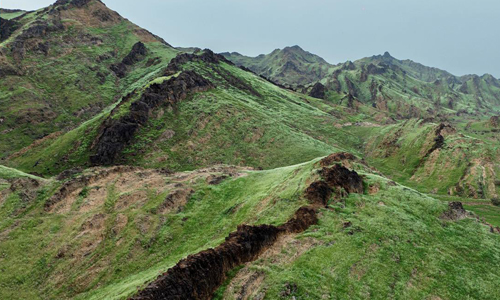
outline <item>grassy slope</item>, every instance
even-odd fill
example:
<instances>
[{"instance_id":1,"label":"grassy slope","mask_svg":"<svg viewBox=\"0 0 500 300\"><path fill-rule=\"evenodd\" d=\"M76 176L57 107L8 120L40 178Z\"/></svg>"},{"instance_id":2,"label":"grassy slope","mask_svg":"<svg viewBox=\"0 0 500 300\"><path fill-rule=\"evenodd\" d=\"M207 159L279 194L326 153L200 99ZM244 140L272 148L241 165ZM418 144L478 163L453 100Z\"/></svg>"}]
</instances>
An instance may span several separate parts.
<instances>
[{"instance_id":1,"label":"grassy slope","mask_svg":"<svg viewBox=\"0 0 500 300\"><path fill-rule=\"evenodd\" d=\"M26 177L36 179L40 179L42 178L33 175L22 172L18 170L14 169L4 166L0 165L0 179L8 179Z\"/></svg>"},{"instance_id":2,"label":"grassy slope","mask_svg":"<svg viewBox=\"0 0 500 300\"><path fill-rule=\"evenodd\" d=\"M495 283L500 279L496 266L500 263L498 252L500 240L499 235L489 233L489 228L480 224L473 219L462 220L457 222L439 220L444 206L437 201L401 186L390 187L379 177L369 176L368 182L381 182L382 188L378 194L370 196L351 195L343 204L336 204L323 212L319 225L298 236L296 242L291 242L276 251L277 255L251 264L245 269L264 275L265 279L255 289L253 296L265 292L267 299L360 299L497 299L500 295ZM296 256L302 244L313 244L302 255ZM226 286L225 299L234 299ZM348 221L352 223L351 227L343 229L343 224Z\"/></svg>"},{"instance_id":3,"label":"grassy slope","mask_svg":"<svg viewBox=\"0 0 500 300\"><path fill-rule=\"evenodd\" d=\"M0 63L22 70L22 75L0 78L0 99L2 116L5 120L0 123L0 158L4 159L17 150L29 145L35 140L57 131L73 128L97 114L105 107L114 102L146 74L155 71L158 66L145 67L146 62L151 58L159 57L166 63L180 51L162 44L150 34L137 31L139 27L116 15L99 2L92 2L83 8L72 8L61 12L61 20L66 29L47 34L40 39L35 38L29 39L30 43L39 41L48 42L49 51L47 56L30 49L21 61L16 61L10 51L12 43L18 35L27 30L36 21L51 22L57 18L43 11L28 13L19 20L24 26L15 32L9 39L0 45L7 55ZM152 50L144 60L133 67L127 77L120 80L108 69L110 65L121 60L137 41L143 41ZM113 16L113 20L99 23L93 13L97 11L107 11ZM97 57L106 57L100 62ZM93 42L92 37L100 42Z\"/></svg>"},{"instance_id":4,"label":"grassy slope","mask_svg":"<svg viewBox=\"0 0 500 300\"><path fill-rule=\"evenodd\" d=\"M25 11L3 11L1 8L0 10L0 18L7 19L5 20L10 20L20 16L26 13Z\"/></svg>"},{"instance_id":5,"label":"grassy slope","mask_svg":"<svg viewBox=\"0 0 500 300\"><path fill-rule=\"evenodd\" d=\"M217 88L204 93L198 93L181 102L175 109L170 110L165 107L157 110L147 125L140 129L135 139L124 152L123 163L149 167L166 167L176 170L189 170L221 162L240 165L270 168L298 163L339 150L353 150L351 146L358 143L357 138L334 126L338 122L350 121L355 122L368 117L373 113L369 109L350 116L343 112L344 108L332 106L330 103L278 88L257 76L225 63L216 66L222 70L249 84L263 96L253 95L242 89L231 85L219 76L205 63L189 63L182 68L189 70L195 70L213 82ZM65 169L76 166L85 166L92 151L90 147L96 137L100 124L109 114L109 109L78 128L63 135L46 141L24 153L10 159L10 165L29 172L35 172L46 175L54 175ZM135 86L146 86L156 80L162 80L159 73L152 72L140 80ZM120 114L126 112L130 101L120 107ZM162 135L168 131L174 131L174 136L169 139ZM138 98L144 88L138 88L136 94L132 100Z\"/></svg>"},{"instance_id":6,"label":"grassy slope","mask_svg":"<svg viewBox=\"0 0 500 300\"><path fill-rule=\"evenodd\" d=\"M291 216L298 207L305 204L302 194L317 165L315 160L304 164L265 171L247 171L247 177L227 180L217 186L208 186L203 179L193 180L187 185L196 191L183 209L161 214L156 210L170 191L157 185L141 188L149 197L123 209L121 198L134 191L121 194L115 186L122 178L111 178L102 188L107 196L104 203L83 209L87 193L80 192L68 212L44 212L43 202L60 183L54 182L42 188L37 198L22 215L12 214L20 196L11 193L0 207L2 235L0 267L5 271L0 276L2 298L123 299L135 291L137 287L152 279L186 255L217 245L239 224L281 224ZM264 280L255 290L256 294L265 291L267 299L281 299L287 284L297 285L289 297L303 298L364 299L368 297L379 299L404 295L405 299L420 299L434 297L445 299L492 299L499 296L495 285L500 276L498 269L490 266L500 264L497 250L500 245L500 236L490 233L488 228L472 219L455 222L438 219L446 207L442 202L401 186L391 186L388 180L365 172L365 185L379 185L380 191L374 195L352 195L340 203L332 203L329 210L322 210L319 223L266 256L251 264L242 271L264 274ZM94 225L96 229L89 232L85 224L97 215L106 219L102 226ZM81 256L79 249L84 249L99 240L89 255ZM231 299L227 283L218 294ZM172 184L183 177L167 176L164 184ZM125 226L118 229L118 215L127 219ZM352 227L342 228L346 221L352 222Z\"/></svg>"},{"instance_id":7,"label":"grassy slope","mask_svg":"<svg viewBox=\"0 0 500 300\"><path fill-rule=\"evenodd\" d=\"M155 188L144 186L139 190L144 190L148 197L126 208L122 207L121 199L128 193L119 195L114 185L119 181L109 180L104 188L107 194L105 202L90 209L79 208L91 198L90 190L80 193L68 212L47 213L43 211L44 200L59 183L47 186L28 210L23 215L13 215L13 209L19 199L16 194L8 195L5 203L0 206L1 222L0 265L3 271L0 275L0 299L76 298L81 299L120 299L135 291L136 287L153 278L185 256L219 244L229 232L234 231L239 224L282 224L305 202L301 195L312 168L312 163L265 171L249 172L247 176L237 179L229 179L217 186L208 186L202 178L187 184L196 191L184 208L165 214L154 212L165 199L170 190L163 190L161 185ZM96 215L106 218L103 227L94 224L95 230L88 231L84 225ZM117 215L126 216L126 226L117 230ZM96 240L101 242L87 255L82 256L79 249L88 249ZM177 182L175 177L165 177L165 185ZM65 255L59 256L63 248Z\"/></svg>"},{"instance_id":8,"label":"grassy slope","mask_svg":"<svg viewBox=\"0 0 500 300\"><path fill-rule=\"evenodd\" d=\"M440 194L448 194L474 198L484 198L489 199L497 197L500 190L498 185L500 166L498 159L498 141L485 138L480 139L467 135L468 131L464 131L459 128L457 133L446 135L444 146L427 157L425 155L433 143L435 136L434 132L437 124L428 123L424 124L415 120L386 127L369 129L365 153L369 162L384 173L390 175L394 180L416 188L423 192L432 192ZM362 135L359 129L353 128L352 130Z\"/></svg>"}]
</instances>

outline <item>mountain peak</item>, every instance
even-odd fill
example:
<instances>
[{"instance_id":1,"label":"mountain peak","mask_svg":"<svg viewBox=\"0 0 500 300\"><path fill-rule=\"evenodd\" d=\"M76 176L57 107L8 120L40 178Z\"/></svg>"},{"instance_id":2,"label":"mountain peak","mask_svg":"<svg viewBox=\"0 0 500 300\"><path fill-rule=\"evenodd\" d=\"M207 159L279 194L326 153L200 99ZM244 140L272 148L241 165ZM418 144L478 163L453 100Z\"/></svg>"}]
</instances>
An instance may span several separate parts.
<instances>
[{"instance_id":1,"label":"mountain peak","mask_svg":"<svg viewBox=\"0 0 500 300\"><path fill-rule=\"evenodd\" d=\"M76 7L82 7L88 4L93 1L96 1L102 3L102 1L98 0L57 0L54 4L54 6L56 6L70 4Z\"/></svg>"},{"instance_id":2,"label":"mountain peak","mask_svg":"<svg viewBox=\"0 0 500 300\"><path fill-rule=\"evenodd\" d=\"M383 54L383 58L393 58L389 52L387 51Z\"/></svg>"},{"instance_id":3,"label":"mountain peak","mask_svg":"<svg viewBox=\"0 0 500 300\"><path fill-rule=\"evenodd\" d=\"M293 46L286 47L281 51L288 52L307 52L300 47L301 46L295 45Z\"/></svg>"}]
</instances>

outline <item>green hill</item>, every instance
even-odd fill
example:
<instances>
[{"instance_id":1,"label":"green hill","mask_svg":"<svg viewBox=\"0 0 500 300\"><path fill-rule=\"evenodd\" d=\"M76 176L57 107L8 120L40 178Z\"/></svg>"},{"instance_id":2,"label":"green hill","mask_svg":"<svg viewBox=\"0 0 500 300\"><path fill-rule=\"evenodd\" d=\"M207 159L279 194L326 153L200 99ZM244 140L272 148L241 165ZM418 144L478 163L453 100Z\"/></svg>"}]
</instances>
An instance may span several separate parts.
<instances>
[{"instance_id":1,"label":"green hill","mask_svg":"<svg viewBox=\"0 0 500 300\"><path fill-rule=\"evenodd\" d=\"M498 299L500 272L500 208L496 206L500 190L499 131L500 85L491 75L460 77L407 60L399 61L388 53L334 66L296 46L251 59L235 53L214 54L210 49L176 48L118 15L98 0L58 0L54 5L32 12L0 12L2 20L0 54L0 271L0 299L156 299L160 295L173 299Z\"/></svg>"},{"instance_id":2,"label":"green hill","mask_svg":"<svg viewBox=\"0 0 500 300\"><path fill-rule=\"evenodd\" d=\"M10 27L2 26L2 38L0 46L3 54L0 58L0 100L2 107L0 118L0 158L4 159L14 152L50 134L59 134L75 127L99 113L105 108L119 99L120 95L125 94L139 81L158 70L160 61L168 61L179 52L145 30L138 27L109 9L101 1L58 1L54 5L38 11L26 13L12 21ZM148 47L149 52L133 61L129 61L120 77L110 67L119 64L137 42L142 42Z\"/></svg>"}]
</instances>

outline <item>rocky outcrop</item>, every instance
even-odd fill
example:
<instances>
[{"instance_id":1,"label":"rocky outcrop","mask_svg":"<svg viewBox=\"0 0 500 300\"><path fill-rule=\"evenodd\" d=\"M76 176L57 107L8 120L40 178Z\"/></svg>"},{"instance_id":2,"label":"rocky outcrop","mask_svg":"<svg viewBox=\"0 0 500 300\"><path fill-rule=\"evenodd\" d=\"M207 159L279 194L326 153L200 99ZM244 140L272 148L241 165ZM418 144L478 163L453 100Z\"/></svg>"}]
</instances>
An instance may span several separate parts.
<instances>
[{"instance_id":1,"label":"rocky outcrop","mask_svg":"<svg viewBox=\"0 0 500 300\"><path fill-rule=\"evenodd\" d=\"M135 300L158 299L211 299L213 294L226 278L226 273L238 266L254 260L265 250L275 243L279 237L286 234L302 232L317 222L316 210L308 207L303 207L298 210L293 218L282 226L262 225L256 226L242 225L238 226L237 230L229 235L223 244L213 249L206 250L182 260L176 265L147 286L131 299Z\"/></svg>"},{"instance_id":2,"label":"rocky outcrop","mask_svg":"<svg viewBox=\"0 0 500 300\"><path fill-rule=\"evenodd\" d=\"M314 182L306 189L305 194L305 198L309 200L311 203L315 203L323 206L327 206L328 202L332 195L333 191L331 187L325 182L325 181L321 180L320 181L316 181Z\"/></svg>"},{"instance_id":3,"label":"rocky outcrop","mask_svg":"<svg viewBox=\"0 0 500 300\"><path fill-rule=\"evenodd\" d=\"M131 104L129 113L117 120L110 118L104 124L97 142L94 147L96 154L90 158L92 165L108 165L113 164L115 160L128 143L132 140L133 136L140 126L145 124L149 119L150 113L156 108L165 104L172 106L186 98L190 92L202 92L214 87L211 82L196 73L192 71L184 71L176 77L174 77L162 83L152 85L144 91L140 99Z\"/></svg>"},{"instance_id":4,"label":"rocky outcrop","mask_svg":"<svg viewBox=\"0 0 500 300\"><path fill-rule=\"evenodd\" d=\"M345 82L347 86L349 95L350 95L354 98L357 98L358 96L357 90L353 82L346 76L345 78Z\"/></svg>"},{"instance_id":5,"label":"rocky outcrop","mask_svg":"<svg viewBox=\"0 0 500 300\"><path fill-rule=\"evenodd\" d=\"M201 55L189 53L185 53L178 55L170 61L167 70L167 75L174 74L182 70L182 65L188 62L203 62L213 64L217 64L221 62L221 61L229 64L233 65L233 63L229 61L223 56L219 54L215 54L214 52L209 49L204 49Z\"/></svg>"},{"instance_id":6,"label":"rocky outcrop","mask_svg":"<svg viewBox=\"0 0 500 300\"><path fill-rule=\"evenodd\" d=\"M235 87L238 89L247 91L248 93L257 97L261 97L260 93L250 84L243 80L237 77L230 72L225 69L218 66L220 62L224 62L228 64L233 65L233 63L229 61L223 56L219 54L216 54L209 49L205 49L202 54L198 54L184 53L179 55L170 61L170 62L164 75L172 75L177 73L183 69L182 66L188 62L203 62L207 64L213 71L227 82L227 84Z\"/></svg>"},{"instance_id":7,"label":"rocky outcrop","mask_svg":"<svg viewBox=\"0 0 500 300\"><path fill-rule=\"evenodd\" d=\"M363 193L364 190L362 178L354 171L349 170L339 163L347 162L356 159L351 153L339 152L341 153L335 153L327 157L320 161L320 165L324 167L320 170L321 180L316 181L309 185L305 192L305 198L309 200L312 203L324 206L328 206L328 203L332 196L338 199L351 193Z\"/></svg>"},{"instance_id":8,"label":"rocky outcrop","mask_svg":"<svg viewBox=\"0 0 500 300\"><path fill-rule=\"evenodd\" d=\"M22 60L28 50L38 49L38 50L42 49L42 52L48 53L48 44L45 42L39 43L41 42L37 39L44 38L51 33L60 31L64 30L64 27L59 19L55 19L50 22L43 20L38 20L32 23L30 27L25 30L15 38L11 45L11 49L13 56L16 61Z\"/></svg>"},{"instance_id":9,"label":"rocky outcrop","mask_svg":"<svg viewBox=\"0 0 500 300\"><path fill-rule=\"evenodd\" d=\"M360 193L360 195L364 191L362 178L359 176L357 172L350 170L339 164L336 164L331 167L324 167L320 172L321 176L330 187L338 188L342 188L348 193Z\"/></svg>"},{"instance_id":10,"label":"rocky outcrop","mask_svg":"<svg viewBox=\"0 0 500 300\"><path fill-rule=\"evenodd\" d=\"M8 64L0 64L0 78L2 78L6 76L17 75L19 75L19 73L15 68Z\"/></svg>"},{"instance_id":11,"label":"rocky outcrop","mask_svg":"<svg viewBox=\"0 0 500 300\"><path fill-rule=\"evenodd\" d=\"M130 52L123 59L120 63L114 64L110 66L111 71L115 73L117 77L121 78L125 77L129 69L129 67L143 60L147 54L148 50L145 45L141 42L137 42L132 48Z\"/></svg>"},{"instance_id":12,"label":"rocky outcrop","mask_svg":"<svg viewBox=\"0 0 500 300\"><path fill-rule=\"evenodd\" d=\"M64 6L68 4L69 4L70 7L74 7L81 8L85 6L91 2L94 1L102 2L99 0L59 0L54 3L54 6Z\"/></svg>"},{"instance_id":13,"label":"rocky outcrop","mask_svg":"<svg viewBox=\"0 0 500 300\"><path fill-rule=\"evenodd\" d=\"M0 18L0 42L2 42L9 38L19 27L20 29L20 25L18 22L11 20Z\"/></svg>"},{"instance_id":14,"label":"rocky outcrop","mask_svg":"<svg viewBox=\"0 0 500 300\"><path fill-rule=\"evenodd\" d=\"M322 83L318 82L313 87L310 93L309 92L309 96L320 99L325 99L326 95L326 91L325 87Z\"/></svg>"},{"instance_id":15,"label":"rocky outcrop","mask_svg":"<svg viewBox=\"0 0 500 300\"><path fill-rule=\"evenodd\" d=\"M434 132L434 138L433 143L429 150L427 152L424 157L428 157L430 154L438 149L440 149L444 146L445 142L445 135L453 134L457 131L451 125L443 123L440 123L436 128Z\"/></svg>"},{"instance_id":16,"label":"rocky outcrop","mask_svg":"<svg viewBox=\"0 0 500 300\"><path fill-rule=\"evenodd\" d=\"M347 161L352 161L356 160L356 158L353 154L345 152L337 152L339 153L334 153L324 158L320 161L320 165L323 167L330 166L334 164L335 163Z\"/></svg>"},{"instance_id":17,"label":"rocky outcrop","mask_svg":"<svg viewBox=\"0 0 500 300\"><path fill-rule=\"evenodd\" d=\"M383 64L381 67L377 66L372 63L371 63L366 66L362 66L361 70L362 70L360 77L360 81L362 82L366 82L368 79L370 74L371 75L377 75L385 73L387 70L387 69Z\"/></svg>"},{"instance_id":18,"label":"rocky outcrop","mask_svg":"<svg viewBox=\"0 0 500 300\"><path fill-rule=\"evenodd\" d=\"M462 93L467 94L469 93L468 84L467 82L462 82L464 83L460 86L459 91Z\"/></svg>"},{"instance_id":19,"label":"rocky outcrop","mask_svg":"<svg viewBox=\"0 0 500 300\"><path fill-rule=\"evenodd\" d=\"M456 221L464 219L468 217L469 217L469 213L464 209L462 203L460 202L450 202L448 205L448 210L442 214L441 219Z\"/></svg>"}]
</instances>

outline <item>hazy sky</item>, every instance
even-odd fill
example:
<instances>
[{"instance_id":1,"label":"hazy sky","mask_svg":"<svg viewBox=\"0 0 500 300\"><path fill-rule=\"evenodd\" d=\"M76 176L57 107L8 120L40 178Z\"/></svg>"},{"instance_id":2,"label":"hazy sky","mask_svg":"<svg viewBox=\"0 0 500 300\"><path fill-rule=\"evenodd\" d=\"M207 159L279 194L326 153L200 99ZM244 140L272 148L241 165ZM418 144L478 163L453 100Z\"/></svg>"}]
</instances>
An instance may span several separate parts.
<instances>
[{"instance_id":1,"label":"hazy sky","mask_svg":"<svg viewBox=\"0 0 500 300\"><path fill-rule=\"evenodd\" d=\"M173 46L194 46L211 49L217 52L234 51L253 56L287 46L296 45L321 56L331 63L343 62L389 51L395 57L401 59L409 58L427 65L445 69L457 75L473 73L479 74L490 73L500 78L500 0L494 0L103 0L107 5L128 19L162 37ZM13 8L36 9L50 4L56 0L0 0L0 7Z\"/></svg>"}]
</instances>

